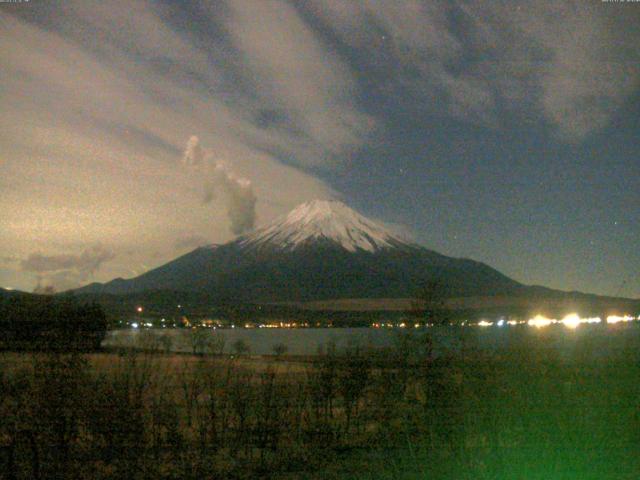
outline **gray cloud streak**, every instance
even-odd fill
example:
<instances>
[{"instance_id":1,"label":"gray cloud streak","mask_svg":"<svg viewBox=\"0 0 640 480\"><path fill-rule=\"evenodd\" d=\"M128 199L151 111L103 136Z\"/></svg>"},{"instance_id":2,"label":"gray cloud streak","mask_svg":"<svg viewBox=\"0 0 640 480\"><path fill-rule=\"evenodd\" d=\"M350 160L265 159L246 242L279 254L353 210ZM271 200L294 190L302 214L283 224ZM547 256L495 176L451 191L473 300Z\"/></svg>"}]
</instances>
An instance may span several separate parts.
<instances>
[{"instance_id":1,"label":"gray cloud streak","mask_svg":"<svg viewBox=\"0 0 640 480\"><path fill-rule=\"evenodd\" d=\"M79 255L75 254L45 255L38 253L31 254L20 262L21 268L26 271L42 273L65 270L73 270L86 275L91 274L98 270L102 264L114 258L115 254L110 250L100 245L96 245L85 249Z\"/></svg>"},{"instance_id":2,"label":"gray cloud streak","mask_svg":"<svg viewBox=\"0 0 640 480\"><path fill-rule=\"evenodd\" d=\"M206 232L213 242L229 241L228 221L236 232L250 227L257 203L259 218L267 220L308 199L334 195L325 182L299 168L327 172L345 162L386 125L385 111L418 113L427 117L443 115L504 130L546 123L551 134L574 143L609 125L619 109L638 91L640 56L637 6L595 2L484 2L382 1L378 0L240 1L203 2L198 8L203 28L194 32L177 12L185 7L176 2L68 0L50 9L36 5L4 10L0 20L0 68L3 74L0 102L0 142L3 148L0 205L0 249L26 259L34 250L49 254L49 248L102 241L119 249L133 248L140 253L137 261L151 263L149 252L164 251L163 261L171 260L168 247L183 232ZM235 183L207 163L198 139L184 159L189 168L176 161L193 131L218 158L231 159L235 176L250 176L258 191ZM6 272L0 282L28 284L34 273L21 270L19 261L2 260ZM129 272L130 261L119 259L98 272L106 279ZM201 202L203 177L209 184L203 197L208 204L220 197L221 208L191 208Z\"/></svg>"},{"instance_id":3,"label":"gray cloud streak","mask_svg":"<svg viewBox=\"0 0 640 480\"><path fill-rule=\"evenodd\" d=\"M57 290L61 290L76 287L82 282L98 271L102 265L115 257L115 252L101 245L96 245L85 249L79 254L65 254L45 255L41 253L33 253L20 261L20 267L23 271L35 274L38 280L36 290L44 292L49 286Z\"/></svg>"},{"instance_id":4,"label":"gray cloud streak","mask_svg":"<svg viewBox=\"0 0 640 480\"><path fill-rule=\"evenodd\" d=\"M410 101L426 109L498 128L506 112L515 112L526 121L533 117L546 119L558 137L569 142L581 141L588 135L607 126L618 108L636 91L640 82L640 52L636 47L640 39L637 23L640 18L638 9L598 2L440 2L408 0L401 3L370 0L343 1L339 0L313 0L307 5L343 43L365 54L372 70L384 69L388 89L404 99L410 91Z\"/></svg>"},{"instance_id":5,"label":"gray cloud streak","mask_svg":"<svg viewBox=\"0 0 640 480\"><path fill-rule=\"evenodd\" d=\"M171 245L184 231L207 235L210 243L230 240L229 217L235 232L249 228L257 215L267 220L310 198L331 196L331 189L319 178L278 160L282 158L299 165L320 165L329 157L339 161L342 146L361 145L362 139L340 136L333 115L321 113L330 110L348 118L359 118L347 95L339 106L327 92L347 92L339 82L353 83L347 71L346 78L309 73L304 83L309 93L320 92L324 94L286 96L301 84L296 77L273 70L258 81L254 63L242 60L249 57L212 31L226 29L230 18L220 8L202 21L213 23L195 38L171 13L185 6L152 2L69 0L51 10L40 4L7 10L0 17L0 68L3 78L0 100L0 142L3 148L0 205L0 249L25 260L34 251L50 257L82 241L88 245L101 241L119 251L135 250L135 260L121 257L103 267L91 278L102 281L131 274L131 264L158 263L171 260L175 252ZM192 165L189 169L177 161L191 132L200 132L202 142L219 158L230 159L235 177L249 177L270 195L268 201L257 202L255 191L227 182L215 189L221 207L201 207L203 179L214 177L213 167ZM313 34L298 38L297 33L309 33L308 28L298 29L289 43L297 50L287 59L308 58L308 42L317 54L309 65L329 73L324 64L340 62ZM35 273L5 259L0 270L0 283L30 290ZM288 21L301 25L306 23L289 4L286 21L271 13L261 24L267 32L290 31ZM283 110L282 122L260 123L256 121L262 111ZM252 15L235 16L239 32L257 26ZM265 51L271 65L282 49L282 42ZM319 136L324 125L338 141L334 144ZM312 123L303 122L306 112L319 112ZM196 147L190 154L192 161L204 160ZM150 252L163 252L155 259ZM201 5L204 12L213 5Z\"/></svg>"}]
</instances>

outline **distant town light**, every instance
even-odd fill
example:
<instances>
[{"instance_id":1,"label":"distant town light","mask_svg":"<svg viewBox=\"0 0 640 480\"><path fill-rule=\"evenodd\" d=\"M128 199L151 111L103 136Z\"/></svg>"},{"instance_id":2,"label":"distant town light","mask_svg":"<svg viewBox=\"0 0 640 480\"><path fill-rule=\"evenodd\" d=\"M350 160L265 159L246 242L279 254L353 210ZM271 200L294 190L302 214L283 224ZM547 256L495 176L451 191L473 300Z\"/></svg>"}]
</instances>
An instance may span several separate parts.
<instances>
[{"instance_id":1,"label":"distant town light","mask_svg":"<svg viewBox=\"0 0 640 480\"><path fill-rule=\"evenodd\" d=\"M562 324L569 328L574 329L578 327L582 322L580 317L577 313L573 313L565 316L561 321Z\"/></svg>"},{"instance_id":2,"label":"distant town light","mask_svg":"<svg viewBox=\"0 0 640 480\"><path fill-rule=\"evenodd\" d=\"M139 325L137 324L139 323L135 323L135 322L131 324L132 328L137 329Z\"/></svg>"},{"instance_id":3,"label":"distant town light","mask_svg":"<svg viewBox=\"0 0 640 480\"><path fill-rule=\"evenodd\" d=\"M493 324L493 322L490 322L485 320L481 320L477 325L481 327L485 327L492 326Z\"/></svg>"},{"instance_id":4,"label":"distant town light","mask_svg":"<svg viewBox=\"0 0 640 480\"><path fill-rule=\"evenodd\" d=\"M143 308L142 306L138 306L136 309L136 310L138 313L142 313L143 312Z\"/></svg>"},{"instance_id":5,"label":"distant town light","mask_svg":"<svg viewBox=\"0 0 640 480\"><path fill-rule=\"evenodd\" d=\"M581 322L590 324L595 323L601 323L602 321L603 320L599 317L592 317L583 319L581 320L583 321Z\"/></svg>"},{"instance_id":6,"label":"distant town light","mask_svg":"<svg viewBox=\"0 0 640 480\"><path fill-rule=\"evenodd\" d=\"M550 319L545 317L541 315L538 315L533 318L528 320L528 325L538 327L536 328L541 328L557 322L557 320Z\"/></svg>"},{"instance_id":7,"label":"distant town light","mask_svg":"<svg viewBox=\"0 0 640 480\"><path fill-rule=\"evenodd\" d=\"M628 322L634 320L634 317L628 315L620 316L614 315L610 315L612 316L608 316L606 320L608 324L613 324L621 322Z\"/></svg>"}]
</instances>

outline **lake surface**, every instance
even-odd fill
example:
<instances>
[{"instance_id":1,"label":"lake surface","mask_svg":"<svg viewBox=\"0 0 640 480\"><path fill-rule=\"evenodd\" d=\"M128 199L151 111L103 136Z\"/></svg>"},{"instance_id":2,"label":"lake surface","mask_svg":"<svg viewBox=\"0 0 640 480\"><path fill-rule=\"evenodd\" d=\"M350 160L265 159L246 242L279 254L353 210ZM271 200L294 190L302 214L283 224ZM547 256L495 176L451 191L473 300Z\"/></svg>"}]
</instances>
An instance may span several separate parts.
<instances>
[{"instance_id":1,"label":"lake surface","mask_svg":"<svg viewBox=\"0 0 640 480\"><path fill-rule=\"evenodd\" d=\"M463 344L478 349L498 350L521 344L533 344L539 347L557 350L560 356L571 355L577 349L588 351L590 355L604 358L622 350L640 349L640 322L633 322L625 324L605 325L582 325L575 329L569 329L561 325L554 325L539 329L525 325L497 327L479 327L475 326L408 329L343 328L253 329L228 329L204 330L208 335L224 337L225 343L224 353L233 353L233 343L241 338L249 347L252 355L271 355L276 344L285 344L290 355L315 355L322 349L333 343L339 351L351 346L357 346L377 348L390 347L396 344L399 335L412 335L428 333L432 336L436 352L448 350L459 350ZM179 329L120 329L108 332L102 346L112 348L139 348L150 338L158 338L165 335L171 337L171 350L177 352L192 352L191 330Z\"/></svg>"}]
</instances>

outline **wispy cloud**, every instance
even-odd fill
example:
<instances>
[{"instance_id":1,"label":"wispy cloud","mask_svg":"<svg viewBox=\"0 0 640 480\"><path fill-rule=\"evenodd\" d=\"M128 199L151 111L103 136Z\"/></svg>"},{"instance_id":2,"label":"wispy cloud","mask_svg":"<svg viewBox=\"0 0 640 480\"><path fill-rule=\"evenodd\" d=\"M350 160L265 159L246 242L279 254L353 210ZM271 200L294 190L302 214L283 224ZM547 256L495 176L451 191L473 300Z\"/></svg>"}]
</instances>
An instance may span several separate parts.
<instances>
[{"instance_id":1,"label":"wispy cloud","mask_svg":"<svg viewBox=\"0 0 640 480\"><path fill-rule=\"evenodd\" d=\"M251 141L275 148L304 165L322 165L339 163L349 151L362 145L375 125L374 119L357 109L355 98L357 87L349 67L336 53L331 51L290 2L277 0L253 1L240 0L228 2L229 12L223 25L230 36L232 45L243 60L239 70L248 81L256 101L253 112L262 128L247 134Z\"/></svg>"},{"instance_id":2,"label":"wispy cloud","mask_svg":"<svg viewBox=\"0 0 640 480\"><path fill-rule=\"evenodd\" d=\"M45 257L102 241L117 252L135 250L126 261L119 255L88 276L106 279L128 271L131 264L159 264L175 255L174 239L191 232L218 243L253 225L252 216L235 216L202 202L202 171L180 163L185 140L195 135L237 179L251 181L252 189L239 188L237 211L253 212L259 224L306 200L336 195L314 172L329 174L381 133L387 119L370 104L416 109L427 115L439 115L501 129L506 121L541 122L563 141L578 142L610 124L618 108L637 91L640 74L638 9L596 2L468 2L315 0L307 2L229 0L209 3L81 0L57 3L26 2L3 9L0 23L0 70L4 73L0 93L0 190L0 249L24 259L37 250ZM195 164L204 160L202 148L194 144L186 156ZM151 260L149 251L162 254Z\"/></svg>"},{"instance_id":3,"label":"wispy cloud","mask_svg":"<svg viewBox=\"0 0 640 480\"><path fill-rule=\"evenodd\" d=\"M384 70L392 92L398 86L404 91L410 90L414 101L430 111L502 128L501 115L510 110L526 120L539 116L551 125L559 137L571 142L583 140L590 133L605 127L622 103L638 88L640 77L640 55L635 47L640 39L637 10L594 2L432 2L413 0L402 2L315 0L310 8L347 46L365 53L371 68Z\"/></svg>"},{"instance_id":4,"label":"wispy cloud","mask_svg":"<svg viewBox=\"0 0 640 480\"><path fill-rule=\"evenodd\" d=\"M257 118L279 102L272 97L264 98L248 91L232 73L252 79L253 69L238 68L218 38L199 39L170 22L173 15L157 4L144 2L82 2L43 7L36 5L0 17L0 67L5 75L0 100L0 140L3 150L0 208L6 213L0 220L0 248L24 258L37 249L47 258L59 250L100 242L112 245L115 251L134 250L138 253L125 260L120 256L89 277L107 278L128 272L129 264L150 262L148 251L164 252L153 264L169 260L175 253L172 240L188 230L220 243L253 223L248 216L237 218L201 202L202 172L184 167L179 160L185 142L194 132L239 179L247 178L260 187L241 198L257 218L267 220L308 199L333 195L323 182L293 166L313 162L325 154L312 133L294 145L289 127L257 122ZM182 5L166 7L181 10Z\"/></svg>"},{"instance_id":5,"label":"wispy cloud","mask_svg":"<svg viewBox=\"0 0 640 480\"><path fill-rule=\"evenodd\" d=\"M68 253L62 254L47 255L40 253L33 253L20 261L20 268L24 271L36 275L38 287L53 286L57 291L79 286L80 282L84 281L100 269L103 264L112 260L115 256L113 251L101 245L96 245L84 249L81 253L77 254Z\"/></svg>"}]
</instances>

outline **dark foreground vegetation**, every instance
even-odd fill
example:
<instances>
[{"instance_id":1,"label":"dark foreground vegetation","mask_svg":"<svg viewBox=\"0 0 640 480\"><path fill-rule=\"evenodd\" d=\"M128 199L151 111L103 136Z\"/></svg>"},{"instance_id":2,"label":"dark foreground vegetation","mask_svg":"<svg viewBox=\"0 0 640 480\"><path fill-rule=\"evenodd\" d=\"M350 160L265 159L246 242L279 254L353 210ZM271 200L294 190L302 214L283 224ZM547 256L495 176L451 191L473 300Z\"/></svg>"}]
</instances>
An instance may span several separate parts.
<instances>
[{"instance_id":1,"label":"dark foreground vegetation","mask_svg":"<svg viewBox=\"0 0 640 480\"><path fill-rule=\"evenodd\" d=\"M134 479L279 478L298 479L351 478L374 479L637 479L640 472L640 371L638 349L619 334L614 339L619 342L605 361L597 355L603 346L585 337L566 358L547 346L544 336L524 337L515 332L511 348L490 354L473 349L473 339L466 338L455 356L433 356L428 335L400 335L395 349L372 351L356 347L337 353L328 345L323 354L310 362L290 362L286 358L226 357L211 355L167 355L156 352L111 354L49 353L4 353L0 366L0 479Z\"/></svg>"},{"instance_id":2,"label":"dark foreground vegetation","mask_svg":"<svg viewBox=\"0 0 640 480\"><path fill-rule=\"evenodd\" d=\"M107 320L103 308L95 303L83 303L73 296L34 295L18 293L14 295L0 297L0 350L77 351L93 351L98 350L107 330Z\"/></svg>"}]
</instances>

